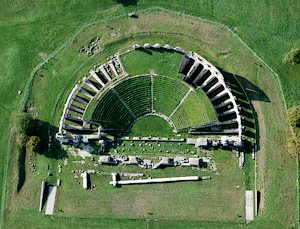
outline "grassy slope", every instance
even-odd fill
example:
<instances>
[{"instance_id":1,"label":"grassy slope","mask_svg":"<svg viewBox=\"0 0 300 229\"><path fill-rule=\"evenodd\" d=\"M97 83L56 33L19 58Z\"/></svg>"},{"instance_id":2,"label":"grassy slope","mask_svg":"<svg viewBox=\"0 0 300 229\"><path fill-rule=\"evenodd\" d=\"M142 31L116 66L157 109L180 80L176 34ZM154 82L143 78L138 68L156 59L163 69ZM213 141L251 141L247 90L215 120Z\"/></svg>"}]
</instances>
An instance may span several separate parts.
<instances>
[{"instance_id":1,"label":"grassy slope","mask_svg":"<svg viewBox=\"0 0 300 229\"><path fill-rule=\"evenodd\" d=\"M153 78L153 109L157 112L164 114L167 116L169 116L180 102L186 93L188 92L189 88L185 83L184 85L182 80L175 80L165 77L160 76L156 76L154 77Z\"/></svg>"},{"instance_id":2,"label":"grassy slope","mask_svg":"<svg viewBox=\"0 0 300 229\"><path fill-rule=\"evenodd\" d=\"M0 160L1 164L0 169L0 185L2 188L2 180L6 162L8 133L9 133L9 123L10 117L13 111L17 110L22 98L23 97L18 95L18 90L23 90L33 67L43 59L38 55L42 52L48 53L54 49L65 40L65 37L59 36L60 33L69 34L77 28L77 23L68 21L68 28L58 20L50 24L43 22L32 24L22 25L22 24L9 27L0 24L0 44L1 48L0 59L0 69L1 67L0 78L1 86L0 95L2 99L0 107L1 118L0 123L1 134L0 141Z\"/></svg>"},{"instance_id":3,"label":"grassy slope","mask_svg":"<svg viewBox=\"0 0 300 229\"><path fill-rule=\"evenodd\" d=\"M48 53L60 44L64 40L81 24L90 19L94 12L99 12L99 18L103 7L89 0L86 5L79 6L75 3L71 6L62 2L58 7L56 2L51 2L41 5L37 3L33 6L26 1L20 1L11 5L7 8L7 3L1 7L1 29L0 44L4 49L0 56L1 69L6 69L0 73L1 81L1 97L6 99L1 105L1 130L7 130L8 125L6 121L10 114L17 106L19 99L16 95L17 90L24 85L32 68L40 59L38 55L41 51ZM298 80L293 80L299 78L299 67L289 67L281 63L282 55L294 45L299 44L299 39L295 33L299 19L299 4L294 1L289 1L263 2L259 1L235 2L209 2L208 4L196 3L190 1L186 4L180 4L173 1L164 1L163 6L167 7L172 4L171 8L182 10L204 17L223 22L233 27L237 27L237 33L241 35L246 42L251 46L270 64L279 72L283 80L285 89L289 88L289 92L286 96L290 105L299 101ZM2 132L1 143L1 163L6 151L6 146L7 132ZM140 6L143 6L144 2L140 2ZM127 10L133 10L130 6ZM153 2L147 1L149 5Z\"/></svg>"},{"instance_id":4,"label":"grassy slope","mask_svg":"<svg viewBox=\"0 0 300 229\"><path fill-rule=\"evenodd\" d=\"M201 89L194 91L191 92L178 109L171 118L175 125L177 129L181 130L179 129L195 126L200 126L217 120L215 112L209 100L206 95L205 95Z\"/></svg>"},{"instance_id":5,"label":"grassy slope","mask_svg":"<svg viewBox=\"0 0 300 229\"><path fill-rule=\"evenodd\" d=\"M295 31L297 31L299 18L299 5L296 0L282 1L278 0L274 1L261 1L253 0L245 2L239 2L225 1L219 2L203 1L174 1L170 0L164 1L126 1L129 4L126 4L128 11L136 9L136 3L138 2L138 8L150 6L160 6L171 9L182 11L216 21L224 23L235 29L242 38L262 56L264 60L277 70L281 76L289 104L298 103L300 94L297 89L291 78L297 81L300 67L290 67L282 63L282 57L292 47L300 44L300 39ZM33 4L24 0L12 3L2 2L0 18L4 25L8 25L20 23L26 23L34 21L48 20L52 21L55 18L63 18L81 21L80 18L86 18L101 12L117 2L105 0L100 2L92 0L86 1L82 4L80 1L69 4L65 1L41 3L37 3ZM77 18L73 18L75 14Z\"/></svg>"},{"instance_id":6,"label":"grassy slope","mask_svg":"<svg viewBox=\"0 0 300 229\"><path fill-rule=\"evenodd\" d=\"M152 135L150 136L164 137L172 135L172 129L167 122L163 119L157 116L144 116L137 120L137 121L133 126L130 133L131 136L135 136L146 137Z\"/></svg>"},{"instance_id":7,"label":"grassy slope","mask_svg":"<svg viewBox=\"0 0 300 229\"><path fill-rule=\"evenodd\" d=\"M128 53L128 54L122 56L122 61L127 72L131 75L146 74L153 73L167 76L181 79L182 75L178 74L178 71L182 57L182 55L177 53L171 52L159 52L155 50L154 51L148 50L147 51L137 50L138 51Z\"/></svg>"}]
</instances>

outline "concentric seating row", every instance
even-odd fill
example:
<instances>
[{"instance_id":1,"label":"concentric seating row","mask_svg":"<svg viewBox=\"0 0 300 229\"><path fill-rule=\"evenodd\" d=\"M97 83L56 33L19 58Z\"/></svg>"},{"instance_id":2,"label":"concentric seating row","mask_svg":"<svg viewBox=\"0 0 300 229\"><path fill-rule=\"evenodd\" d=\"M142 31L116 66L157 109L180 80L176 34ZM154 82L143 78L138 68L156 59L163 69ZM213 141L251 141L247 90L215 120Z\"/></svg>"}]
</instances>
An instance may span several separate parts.
<instances>
[{"instance_id":1,"label":"concentric seating row","mask_svg":"<svg viewBox=\"0 0 300 229\"><path fill-rule=\"evenodd\" d=\"M63 114L60 121L59 127L59 131L56 136L59 141L64 141L64 136L68 133L76 133L80 132L85 133L92 133L96 131L99 126L99 124L83 119L85 111L89 104L92 99L95 99L105 86L110 82L127 74L121 62L118 53L113 58L106 63L102 65L95 65L93 69L89 71L89 76L85 76L80 84L76 84L70 94L64 107Z\"/></svg>"},{"instance_id":2,"label":"concentric seating row","mask_svg":"<svg viewBox=\"0 0 300 229\"><path fill-rule=\"evenodd\" d=\"M116 54L112 59L105 64L101 65L95 65L88 76L84 77L82 83L75 85L66 102L56 138L63 143L68 139L64 136L68 133L88 132L92 133L100 129L101 122L114 122L118 126L122 124L131 123L133 119L153 111L155 103L156 95L162 93L151 86L151 78L148 76L131 77L123 81L122 84L112 84L127 75L118 54ZM179 47L172 47L168 45L160 46L159 44L151 45L147 43L142 46L134 45L132 49L149 48L162 48L178 52L184 55L179 71L184 75L184 80L194 88L201 88L208 97L216 112L218 121L203 126L193 127L188 131L192 134L213 134L211 133L237 135L241 144L242 140L242 126L241 121L240 108L234 96L226 84L222 75L219 70L199 55L195 53L188 54ZM85 111L92 100L106 94L107 85L110 85L109 89L117 97L118 103L112 104L110 108L101 105L95 109L99 113L95 117L95 122L88 120L84 120ZM107 97L105 101L110 101L110 97ZM174 97L174 103L178 102Z\"/></svg>"},{"instance_id":3,"label":"concentric seating row","mask_svg":"<svg viewBox=\"0 0 300 229\"><path fill-rule=\"evenodd\" d=\"M100 125L106 129L116 128L114 129L125 129L129 127L130 125L134 120L133 116L132 115L122 103L115 92L113 90L109 90L101 96L100 101L94 111L92 117L92 121L102 124Z\"/></svg>"},{"instance_id":4,"label":"concentric seating row","mask_svg":"<svg viewBox=\"0 0 300 229\"><path fill-rule=\"evenodd\" d=\"M151 112L151 78L148 76L139 76L141 77L136 77L130 78L125 80L113 87L113 89L119 96L122 101L127 105L129 110L133 113L135 117L139 117L147 113Z\"/></svg>"},{"instance_id":5,"label":"concentric seating row","mask_svg":"<svg viewBox=\"0 0 300 229\"><path fill-rule=\"evenodd\" d=\"M147 113L151 112L151 77L147 75L143 76L126 78L112 86L99 98L97 106L93 113L92 117L92 121L99 123L108 131L119 130L126 131L130 128L132 123L139 117Z\"/></svg>"},{"instance_id":6,"label":"concentric seating row","mask_svg":"<svg viewBox=\"0 0 300 229\"><path fill-rule=\"evenodd\" d=\"M170 116L175 107L179 104L182 99L187 93L189 91L189 87L183 83L176 80L172 79L162 76L153 76L153 110L156 112L161 113L165 115Z\"/></svg>"},{"instance_id":7,"label":"concentric seating row","mask_svg":"<svg viewBox=\"0 0 300 229\"><path fill-rule=\"evenodd\" d=\"M242 131L241 118L239 105L238 105L234 96L225 83L224 79L222 75L219 70L199 55L194 53L184 55L179 71L180 74L181 72L184 76L184 80L195 88L201 88L205 93L210 100L215 110L218 117L218 122L203 126L192 128L190 129L190 133L195 134L205 134L214 132L222 134L231 134L238 135L241 140Z\"/></svg>"}]
</instances>

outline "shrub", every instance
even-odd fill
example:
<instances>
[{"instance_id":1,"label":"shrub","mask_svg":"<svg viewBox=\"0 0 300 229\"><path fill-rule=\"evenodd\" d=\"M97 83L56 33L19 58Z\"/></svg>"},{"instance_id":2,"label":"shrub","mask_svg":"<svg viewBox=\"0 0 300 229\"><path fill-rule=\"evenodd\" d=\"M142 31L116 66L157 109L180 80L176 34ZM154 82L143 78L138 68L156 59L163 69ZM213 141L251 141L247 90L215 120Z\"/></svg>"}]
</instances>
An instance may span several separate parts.
<instances>
[{"instance_id":1,"label":"shrub","mask_svg":"<svg viewBox=\"0 0 300 229\"><path fill-rule=\"evenodd\" d=\"M18 133L16 136L16 141L18 145L22 147L23 146L25 146L28 139L28 136L27 135Z\"/></svg>"},{"instance_id":2,"label":"shrub","mask_svg":"<svg viewBox=\"0 0 300 229\"><path fill-rule=\"evenodd\" d=\"M292 65L295 65L300 63L300 48L293 48L290 52L286 54L283 60L284 63L288 63Z\"/></svg>"},{"instance_id":3,"label":"shrub","mask_svg":"<svg viewBox=\"0 0 300 229\"><path fill-rule=\"evenodd\" d=\"M300 128L300 106L294 106L290 108L289 107L288 114L288 121L290 124L294 129L296 128Z\"/></svg>"},{"instance_id":4,"label":"shrub","mask_svg":"<svg viewBox=\"0 0 300 229\"><path fill-rule=\"evenodd\" d=\"M26 147L29 152L39 152L41 149L41 141L39 137L37 136L31 136L27 142Z\"/></svg>"},{"instance_id":5,"label":"shrub","mask_svg":"<svg viewBox=\"0 0 300 229\"><path fill-rule=\"evenodd\" d=\"M36 125L35 121L30 115L30 114L22 112L23 113L19 113L16 117L16 127L17 131L19 134L28 135L33 135L31 134L35 131Z\"/></svg>"},{"instance_id":6,"label":"shrub","mask_svg":"<svg viewBox=\"0 0 300 229\"><path fill-rule=\"evenodd\" d=\"M299 158L300 154L300 137L292 136L294 137L289 138L287 142L287 147L288 153L292 156L296 156L297 154Z\"/></svg>"}]
</instances>

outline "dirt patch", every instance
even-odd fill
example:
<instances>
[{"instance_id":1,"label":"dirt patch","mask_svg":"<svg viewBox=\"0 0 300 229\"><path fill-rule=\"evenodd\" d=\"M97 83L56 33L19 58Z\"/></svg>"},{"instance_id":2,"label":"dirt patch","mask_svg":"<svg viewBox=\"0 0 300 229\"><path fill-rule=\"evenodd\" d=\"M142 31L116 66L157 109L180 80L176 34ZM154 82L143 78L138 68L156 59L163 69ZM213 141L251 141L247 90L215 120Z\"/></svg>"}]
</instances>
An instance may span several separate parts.
<instances>
[{"instance_id":1,"label":"dirt patch","mask_svg":"<svg viewBox=\"0 0 300 229\"><path fill-rule=\"evenodd\" d=\"M266 195L265 190L265 186L264 175L266 160L266 152L265 148L266 142L266 125L260 102L254 101L253 104L254 107L258 117L259 117L259 134L260 134L259 138L260 144L260 148L258 152L257 153L257 160L258 172L257 170L258 178L257 188L261 193L259 206L261 212L263 210L265 206L265 197Z\"/></svg>"},{"instance_id":2,"label":"dirt patch","mask_svg":"<svg viewBox=\"0 0 300 229\"><path fill-rule=\"evenodd\" d=\"M156 74L155 70L151 69L149 73L152 75Z\"/></svg>"},{"instance_id":3,"label":"dirt patch","mask_svg":"<svg viewBox=\"0 0 300 229\"><path fill-rule=\"evenodd\" d=\"M41 52L40 51L39 56L42 60L46 60L48 57L49 56L45 53Z\"/></svg>"}]
</instances>

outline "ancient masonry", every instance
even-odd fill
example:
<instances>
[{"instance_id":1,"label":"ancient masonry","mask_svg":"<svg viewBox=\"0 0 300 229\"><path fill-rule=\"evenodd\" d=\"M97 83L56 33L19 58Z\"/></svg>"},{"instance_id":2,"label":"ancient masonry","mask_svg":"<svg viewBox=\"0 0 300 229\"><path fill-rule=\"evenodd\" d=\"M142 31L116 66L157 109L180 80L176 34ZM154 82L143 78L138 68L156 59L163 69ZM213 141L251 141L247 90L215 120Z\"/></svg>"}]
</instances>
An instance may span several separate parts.
<instances>
[{"instance_id":1,"label":"ancient masonry","mask_svg":"<svg viewBox=\"0 0 300 229\"><path fill-rule=\"evenodd\" d=\"M210 100L215 110L218 117L218 121L214 123L210 123L206 125L192 128L188 132L196 135L201 134L209 135L210 134L229 136L227 142L231 143L234 148L242 148L243 143L242 138L243 129L241 120L240 109L236 99L228 88L220 71L214 66L198 54L192 52L188 53L179 47L173 47L167 44L163 46L157 43L153 45L147 43L142 46L135 44L132 49L127 52L137 49L149 49L147 48L172 50L182 54L183 58L179 70L184 76L184 80L194 88L201 88ZM91 71L90 69L89 75L84 77L81 83L76 84L70 94L65 105L59 126L59 130L55 137L62 143L71 143L88 142L88 140L97 140L101 139L100 131L104 131L99 123L84 119L84 114L92 99L98 98L104 90L112 85L117 81L128 76L128 75L120 59L121 54L117 53L107 63L95 65Z\"/></svg>"}]
</instances>

